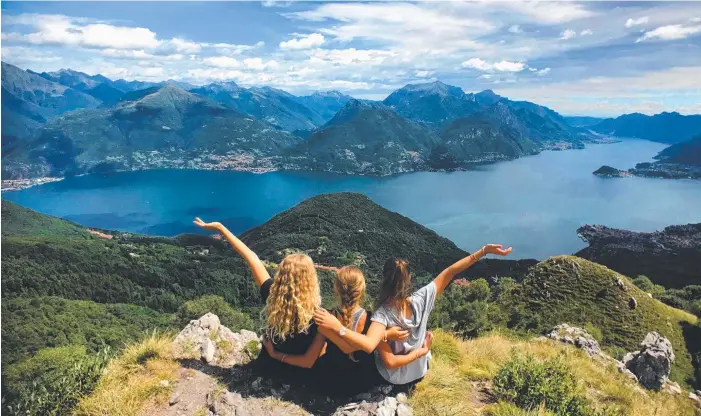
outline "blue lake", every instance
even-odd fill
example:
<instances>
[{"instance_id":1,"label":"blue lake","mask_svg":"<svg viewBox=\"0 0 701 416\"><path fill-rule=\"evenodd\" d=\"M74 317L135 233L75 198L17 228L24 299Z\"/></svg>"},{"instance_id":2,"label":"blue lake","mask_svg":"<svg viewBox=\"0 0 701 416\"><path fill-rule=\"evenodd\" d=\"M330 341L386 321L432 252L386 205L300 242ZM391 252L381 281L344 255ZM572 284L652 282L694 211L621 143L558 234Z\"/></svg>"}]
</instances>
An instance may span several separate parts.
<instances>
[{"instance_id":1,"label":"blue lake","mask_svg":"<svg viewBox=\"0 0 701 416\"><path fill-rule=\"evenodd\" d=\"M474 171L446 173L426 172L379 178L316 173L277 172L264 174L238 172L166 170L122 173L109 176L83 176L15 192L3 193L2 197L41 212L66 218L88 226L168 236L196 231L191 222L194 216L221 221L236 233L260 224L276 214L311 196L328 192L351 191L364 193L382 206L405 215L450 239L462 248L471 251L486 243L496 242L514 246L513 258L544 258L551 255L572 253L586 246L576 235L576 229L583 224L599 224L639 231L654 231L669 225L701 221L701 181L636 178L599 178L591 173L604 164L626 169L639 162L649 161L666 146L657 143L634 140L614 144L589 146L583 150L545 152L539 155L482 167Z\"/></svg>"}]
</instances>

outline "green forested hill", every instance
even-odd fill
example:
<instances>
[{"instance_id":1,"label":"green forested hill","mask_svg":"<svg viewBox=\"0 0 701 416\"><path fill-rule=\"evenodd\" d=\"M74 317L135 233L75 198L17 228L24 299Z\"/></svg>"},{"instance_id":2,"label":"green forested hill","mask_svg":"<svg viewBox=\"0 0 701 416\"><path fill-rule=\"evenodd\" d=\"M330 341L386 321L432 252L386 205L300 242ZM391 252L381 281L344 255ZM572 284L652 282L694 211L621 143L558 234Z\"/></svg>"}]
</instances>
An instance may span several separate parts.
<instances>
[{"instance_id":1,"label":"green forested hill","mask_svg":"<svg viewBox=\"0 0 701 416\"><path fill-rule=\"evenodd\" d=\"M89 351L96 352L104 346L119 348L129 340L139 339L145 331L164 329L173 325L175 315L159 313L148 308L125 304L102 304L89 301L77 301L49 296L45 297L8 299L2 301L2 366L11 364L46 347L55 347L72 344L85 345Z\"/></svg>"}]
</instances>

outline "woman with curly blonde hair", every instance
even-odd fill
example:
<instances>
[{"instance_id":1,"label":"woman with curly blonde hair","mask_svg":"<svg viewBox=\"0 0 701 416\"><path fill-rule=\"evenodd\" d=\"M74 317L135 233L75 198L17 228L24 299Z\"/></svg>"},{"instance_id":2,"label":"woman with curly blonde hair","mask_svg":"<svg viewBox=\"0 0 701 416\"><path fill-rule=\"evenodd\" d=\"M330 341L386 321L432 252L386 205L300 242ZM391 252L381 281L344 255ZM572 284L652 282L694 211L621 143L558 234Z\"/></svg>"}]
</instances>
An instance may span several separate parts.
<instances>
[{"instance_id":1,"label":"woman with curly blonde hair","mask_svg":"<svg viewBox=\"0 0 701 416\"><path fill-rule=\"evenodd\" d=\"M308 368L302 358L305 353L320 355L325 344L325 337L318 331L313 319L315 311L321 304L320 290L316 270L310 257L304 254L293 254L286 256L279 265L274 279L271 278L265 266L254 252L219 222L206 223L197 217L194 222L199 227L221 233L236 252L242 256L250 268L256 284L259 288L262 299L266 302L265 310L267 325L265 330L266 338L271 340L282 355L281 359L273 360L264 349L258 357L264 369L277 374L284 372L294 372L293 377L304 376L303 368Z\"/></svg>"}]
</instances>

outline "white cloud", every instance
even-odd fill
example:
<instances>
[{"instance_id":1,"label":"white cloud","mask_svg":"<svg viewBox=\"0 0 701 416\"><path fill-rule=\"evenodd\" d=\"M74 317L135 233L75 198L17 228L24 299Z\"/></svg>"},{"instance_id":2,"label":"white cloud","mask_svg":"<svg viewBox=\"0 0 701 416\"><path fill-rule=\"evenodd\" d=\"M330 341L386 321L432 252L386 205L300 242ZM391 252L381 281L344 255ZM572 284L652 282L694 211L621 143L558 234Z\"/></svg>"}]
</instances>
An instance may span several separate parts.
<instances>
[{"instance_id":1,"label":"white cloud","mask_svg":"<svg viewBox=\"0 0 701 416\"><path fill-rule=\"evenodd\" d=\"M255 57L257 58L253 58L243 59L243 63L247 68L255 70L261 70L279 68L279 64L276 60L272 60L265 62L263 59Z\"/></svg>"},{"instance_id":2,"label":"white cloud","mask_svg":"<svg viewBox=\"0 0 701 416\"><path fill-rule=\"evenodd\" d=\"M521 29L520 25L513 25L509 27L508 30L511 33L522 33L522 29Z\"/></svg>"},{"instance_id":3,"label":"white cloud","mask_svg":"<svg viewBox=\"0 0 701 416\"><path fill-rule=\"evenodd\" d=\"M491 63L479 58L472 58L462 63L462 67L479 70L485 72L491 72L495 71L502 72L519 72L525 69L526 65L521 62L515 62L503 60L498 62Z\"/></svg>"},{"instance_id":4,"label":"white cloud","mask_svg":"<svg viewBox=\"0 0 701 416\"><path fill-rule=\"evenodd\" d=\"M149 53L142 49L137 50L119 49L107 48L109 49L103 49L99 51L100 55L107 57L123 59L148 60L175 61L180 61L186 59L185 55L181 54L157 55Z\"/></svg>"},{"instance_id":5,"label":"white cloud","mask_svg":"<svg viewBox=\"0 0 701 416\"><path fill-rule=\"evenodd\" d=\"M550 73L551 69L550 67L547 67L540 70L536 70L535 73L536 75L541 76L548 75L546 74Z\"/></svg>"},{"instance_id":6,"label":"white cloud","mask_svg":"<svg viewBox=\"0 0 701 416\"><path fill-rule=\"evenodd\" d=\"M636 26L645 24L649 22L649 17L647 16L642 16L644 17L636 18L637 19L630 18L626 20L625 25L626 28L630 28Z\"/></svg>"},{"instance_id":7,"label":"white cloud","mask_svg":"<svg viewBox=\"0 0 701 416\"><path fill-rule=\"evenodd\" d=\"M574 30L568 29L567 29L562 32L561 31L560 38L562 40L567 40L572 38L576 36L577 34Z\"/></svg>"},{"instance_id":8,"label":"white cloud","mask_svg":"<svg viewBox=\"0 0 701 416\"><path fill-rule=\"evenodd\" d=\"M695 17L688 20L692 23L701 23L701 17Z\"/></svg>"},{"instance_id":9,"label":"white cloud","mask_svg":"<svg viewBox=\"0 0 701 416\"><path fill-rule=\"evenodd\" d=\"M585 36L594 34L592 33L594 32L590 29L585 29L580 32L580 36Z\"/></svg>"},{"instance_id":10,"label":"white cloud","mask_svg":"<svg viewBox=\"0 0 701 416\"><path fill-rule=\"evenodd\" d=\"M279 43L279 47L284 50L296 50L309 49L320 46L326 41L323 35L318 33L313 33L306 35L301 35L288 41L284 41Z\"/></svg>"},{"instance_id":11,"label":"white cloud","mask_svg":"<svg viewBox=\"0 0 701 416\"><path fill-rule=\"evenodd\" d=\"M164 43L163 47L167 49L171 48L178 52L182 53L189 54L200 52L202 48L201 44L194 42L188 41L184 39L180 38L174 38Z\"/></svg>"},{"instance_id":12,"label":"white cloud","mask_svg":"<svg viewBox=\"0 0 701 416\"><path fill-rule=\"evenodd\" d=\"M670 96L681 94L687 97L688 102L701 102L701 77L697 77L701 70L701 66L671 68L648 72L640 75L620 77L590 77L579 80L569 80L535 86L527 85L497 91L497 93L516 99L528 100L549 106L557 111L567 114L609 114L616 115L637 111L651 114L663 111L677 111L689 113L693 106L675 103L669 100Z\"/></svg>"},{"instance_id":13,"label":"white cloud","mask_svg":"<svg viewBox=\"0 0 701 416\"><path fill-rule=\"evenodd\" d=\"M210 57L203 59L204 63L210 66L220 68L238 68L243 64L236 59L231 57L225 56L217 56L215 57Z\"/></svg>"},{"instance_id":14,"label":"white cloud","mask_svg":"<svg viewBox=\"0 0 701 416\"><path fill-rule=\"evenodd\" d=\"M701 25L689 26L678 24L672 25L662 26L650 31L645 32L644 35L635 41L638 42L655 39L666 40L671 40L682 39L701 33Z\"/></svg>"},{"instance_id":15,"label":"white cloud","mask_svg":"<svg viewBox=\"0 0 701 416\"><path fill-rule=\"evenodd\" d=\"M59 15L25 14L14 16L8 21L13 24L31 25L36 31L26 34L22 34L15 32L3 34L3 39L13 41L40 45L44 44L53 45L79 45L84 47L126 49L157 48L161 43L155 33L146 28L119 26L115 26L103 23L86 23L86 19Z\"/></svg>"}]
</instances>

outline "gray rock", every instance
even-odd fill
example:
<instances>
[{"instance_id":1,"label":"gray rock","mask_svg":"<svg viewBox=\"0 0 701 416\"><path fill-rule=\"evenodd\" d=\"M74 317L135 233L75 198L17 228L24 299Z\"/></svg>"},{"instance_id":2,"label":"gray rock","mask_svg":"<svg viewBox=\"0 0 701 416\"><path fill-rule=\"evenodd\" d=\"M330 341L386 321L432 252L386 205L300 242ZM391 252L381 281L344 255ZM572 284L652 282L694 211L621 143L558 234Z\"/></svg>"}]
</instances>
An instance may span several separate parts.
<instances>
[{"instance_id":1,"label":"gray rock","mask_svg":"<svg viewBox=\"0 0 701 416\"><path fill-rule=\"evenodd\" d=\"M647 334L641 345L641 350L638 352L626 354L623 361L627 369L631 371L638 379L639 382L645 387L652 390L660 391L668 379L675 357L671 343L668 339L655 332L652 332Z\"/></svg>"},{"instance_id":2,"label":"gray rock","mask_svg":"<svg viewBox=\"0 0 701 416\"><path fill-rule=\"evenodd\" d=\"M689 396L688 394L689 399L690 399L696 402L701 403L701 400L697 394L692 392L689 392Z\"/></svg>"},{"instance_id":3,"label":"gray rock","mask_svg":"<svg viewBox=\"0 0 701 416\"><path fill-rule=\"evenodd\" d=\"M197 359L202 359L209 364L227 368L240 364L244 364L250 360L248 349L249 343L255 343L255 349L259 351L261 346L257 335L253 332L245 330L235 333L228 328L221 325L218 317L211 313L207 313L197 320L193 320L179 333L174 342L175 350L178 358Z\"/></svg>"},{"instance_id":4,"label":"gray rock","mask_svg":"<svg viewBox=\"0 0 701 416\"><path fill-rule=\"evenodd\" d=\"M392 385L383 385L385 386L381 386L380 389L381 392L386 395L388 394L392 391L393 387Z\"/></svg>"},{"instance_id":5,"label":"gray rock","mask_svg":"<svg viewBox=\"0 0 701 416\"><path fill-rule=\"evenodd\" d=\"M586 330L566 324L560 324L553 329L546 337L557 341L576 346L582 349L590 356L600 356L602 353L598 341L590 334Z\"/></svg>"},{"instance_id":6,"label":"gray rock","mask_svg":"<svg viewBox=\"0 0 701 416\"><path fill-rule=\"evenodd\" d=\"M667 380L664 385L663 387L663 391L670 394L675 394L677 395L682 393L681 387L678 383Z\"/></svg>"},{"instance_id":7,"label":"gray rock","mask_svg":"<svg viewBox=\"0 0 701 416\"><path fill-rule=\"evenodd\" d=\"M399 416L413 416L413 410L408 404L404 403L399 403L397 409L396 415Z\"/></svg>"},{"instance_id":8,"label":"gray rock","mask_svg":"<svg viewBox=\"0 0 701 416\"><path fill-rule=\"evenodd\" d=\"M633 297L631 296L629 299L628 305L631 310L632 310L636 309L638 304L637 300Z\"/></svg>"},{"instance_id":9,"label":"gray rock","mask_svg":"<svg viewBox=\"0 0 701 416\"><path fill-rule=\"evenodd\" d=\"M201 356L208 364L213 363L216 350L216 346L211 339L204 339L201 345Z\"/></svg>"},{"instance_id":10,"label":"gray rock","mask_svg":"<svg viewBox=\"0 0 701 416\"><path fill-rule=\"evenodd\" d=\"M176 404L180 401L180 396L178 393L174 393L170 398L168 402L170 406L172 406Z\"/></svg>"},{"instance_id":11,"label":"gray rock","mask_svg":"<svg viewBox=\"0 0 701 416\"><path fill-rule=\"evenodd\" d=\"M393 397L386 397L379 405L376 412L376 416L395 416L398 405L397 399Z\"/></svg>"},{"instance_id":12,"label":"gray rock","mask_svg":"<svg viewBox=\"0 0 701 416\"><path fill-rule=\"evenodd\" d=\"M616 280L616 285L622 290L626 290L626 288L622 278L618 277Z\"/></svg>"}]
</instances>

